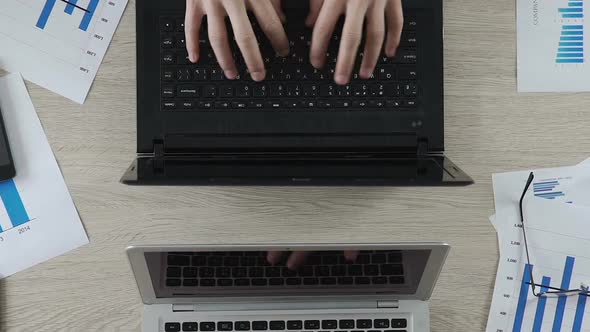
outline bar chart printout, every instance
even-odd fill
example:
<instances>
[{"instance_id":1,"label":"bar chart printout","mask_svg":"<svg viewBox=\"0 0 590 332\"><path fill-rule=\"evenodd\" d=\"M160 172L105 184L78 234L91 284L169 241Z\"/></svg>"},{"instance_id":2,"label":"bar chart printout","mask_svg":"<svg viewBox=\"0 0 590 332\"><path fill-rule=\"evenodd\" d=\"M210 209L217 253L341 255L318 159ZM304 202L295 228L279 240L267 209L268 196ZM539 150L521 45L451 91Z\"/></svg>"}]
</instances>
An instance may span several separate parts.
<instances>
[{"instance_id":1,"label":"bar chart printout","mask_svg":"<svg viewBox=\"0 0 590 332\"><path fill-rule=\"evenodd\" d=\"M556 64L573 64L584 63L584 27L583 23L584 15L584 2L576 0L574 1L569 1L567 7L558 8L558 12L562 22L556 59Z\"/></svg>"},{"instance_id":2,"label":"bar chart printout","mask_svg":"<svg viewBox=\"0 0 590 332\"><path fill-rule=\"evenodd\" d=\"M590 283L590 233L581 231L588 228L588 218L590 207L572 204L567 202L549 199L535 199L533 186L529 189L530 195L523 201L523 214L525 222L521 222L517 199L514 208L506 209L496 214L494 225L498 232L500 247L500 256L486 332L590 332L590 311L588 291ZM548 191L556 191L558 184L542 180L542 186L549 187ZM573 290L567 294L547 294L536 297L540 293L558 290ZM529 258L527 258L522 227L526 227ZM532 283L537 284L533 293Z\"/></svg>"},{"instance_id":3,"label":"bar chart printout","mask_svg":"<svg viewBox=\"0 0 590 332\"><path fill-rule=\"evenodd\" d=\"M542 331L546 330L555 331L582 331L588 295L583 294L542 297L533 297L532 301L529 299L532 294L531 277L534 269L534 265L525 264L521 277L521 282L512 331L517 332L530 330L524 328L525 313L528 309L533 317L533 326L532 331ZM546 291L552 288L567 289L579 287L575 285L571 285L571 280L575 262L575 258L568 256L565 261L561 282L558 284L551 284L552 277L544 276L540 279L534 281L541 280L541 287L537 287L537 291ZM568 325L564 320L566 305L574 309L573 320ZM553 301L553 305L547 308L547 301Z\"/></svg>"},{"instance_id":4,"label":"bar chart printout","mask_svg":"<svg viewBox=\"0 0 590 332\"><path fill-rule=\"evenodd\" d=\"M78 0L67 0L65 6L64 13L69 15L73 15L76 10L83 11L83 16L79 26L79 29L83 31L87 31L98 7L99 0L90 0L86 8L78 5ZM39 29L44 29L49 19L52 14L56 4L60 0L46 0L36 25Z\"/></svg>"},{"instance_id":5,"label":"bar chart printout","mask_svg":"<svg viewBox=\"0 0 590 332\"><path fill-rule=\"evenodd\" d=\"M565 0L543 1L517 0L518 77L518 90L522 92L567 92L590 91L590 68L585 50L585 37L588 27L586 20L586 0Z\"/></svg>"},{"instance_id":6,"label":"bar chart printout","mask_svg":"<svg viewBox=\"0 0 590 332\"><path fill-rule=\"evenodd\" d=\"M15 183L14 180L8 180L6 181L0 182L0 198L1 202L0 207L0 233L16 227L18 227L30 221L29 217L22 200Z\"/></svg>"},{"instance_id":7,"label":"bar chart printout","mask_svg":"<svg viewBox=\"0 0 590 332\"><path fill-rule=\"evenodd\" d=\"M8 71L21 73L24 78L52 91L82 104L88 93L124 11L128 0L0 0L0 50L1 66ZM41 58L45 61L37 61Z\"/></svg>"}]
</instances>

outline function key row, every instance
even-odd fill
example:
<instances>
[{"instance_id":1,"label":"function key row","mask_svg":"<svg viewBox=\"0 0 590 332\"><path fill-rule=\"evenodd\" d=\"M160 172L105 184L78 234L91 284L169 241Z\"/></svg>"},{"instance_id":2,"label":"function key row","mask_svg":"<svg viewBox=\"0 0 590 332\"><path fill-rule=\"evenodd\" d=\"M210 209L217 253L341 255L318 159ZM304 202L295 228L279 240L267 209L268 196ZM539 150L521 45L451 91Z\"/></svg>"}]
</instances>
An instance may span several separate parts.
<instances>
[{"instance_id":1,"label":"function key row","mask_svg":"<svg viewBox=\"0 0 590 332\"><path fill-rule=\"evenodd\" d=\"M165 32L184 32L184 17L180 16L176 17L165 16L160 18L160 31ZM404 25L403 30L408 31L415 31L418 27L418 21L415 17L409 16L404 16ZM207 30L206 18L204 18L201 30ZM258 23L255 21L252 22L253 27L257 27Z\"/></svg>"},{"instance_id":2,"label":"function key row","mask_svg":"<svg viewBox=\"0 0 590 332\"><path fill-rule=\"evenodd\" d=\"M285 321L281 320L267 321L243 321L195 322L186 322L182 323L176 322L169 322L165 323L165 332L190 331L212 332L215 331L261 331L271 330L275 331L288 330L334 330L338 329L342 330L359 329L396 329L407 328L408 324L407 319L381 319L333 320L291 320ZM369 332L383 332L381 331L366 331ZM397 332L403 332L399 330L393 330Z\"/></svg>"},{"instance_id":3,"label":"function key row","mask_svg":"<svg viewBox=\"0 0 590 332\"><path fill-rule=\"evenodd\" d=\"M261 256L266 257L269 253L266 251L220 251L204 252L198 251L200 252L168 252L167 255L174 255L197 256L224 256L250 256L259 257ZM383 254L387 255L394 254L401 254L402 252L398 250L361 250L359 255L367 255L371 256L375 254ZM331 256L334 257L342 257L342 251L317 251L307 258Z\"/></svg>"},{"instance_id":4,"label":"function key row","mask_svg":"<svg viewBox=\"0 0 590 332\"><path fill-rule=\"evenodd\" d=\"M176 278L180 277L191 278L201 277L202 278L210 278L214 277L221 278L257 278L266 277L270 278L275 277L297 277L295 276L307 277L318 276L316 277L341 276L376 276L381 275L385 276L396 275L403 275L403 265L399 264L386 264L378 265L369 264L365 265L343 265L321 266L304 266L296 270L292 270L285 267L252 267L248 268L244 267L219 267L215 268L211 267L187 267L169 266L166 271L166 276Z\"/></svg>"},{"instance_id":5,"label":"function key row","mask_svg":"<svg viewBox=\"0 0 590 332\"><path fill-rule=\"evenodd\" d=\"M186 266L192 265L195 266L249 266L261 265L266 266L270 265L266 258L266 254L258 255L253 254L247 255L233 255L229 256L217 255L190 255L179 253L167 254L167 265ZM329 265L358 264L362 265L367 264L402 263L402 252L392 252L390 253L381 253L375 254L365 253L361 253L354 262L347 261L343 255L321 255L315 254L308 257L304 265Z\"/></svg>"}]
</instances>

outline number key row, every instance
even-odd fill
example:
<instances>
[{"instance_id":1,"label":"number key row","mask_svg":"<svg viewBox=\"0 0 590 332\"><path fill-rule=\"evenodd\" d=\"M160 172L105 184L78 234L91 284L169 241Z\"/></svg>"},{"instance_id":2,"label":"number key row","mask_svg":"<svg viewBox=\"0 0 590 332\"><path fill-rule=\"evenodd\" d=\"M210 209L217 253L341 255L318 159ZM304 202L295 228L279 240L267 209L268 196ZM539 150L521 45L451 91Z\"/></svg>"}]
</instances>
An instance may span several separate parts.
<instances>
[{"instance_id":1,"label":"number key row","mask_svg":"<svg viewBox=\"0 0 590 332\"><path fill-rule=\"evenodd\" d=\"M162 71L162 81L206 81L210 80L215 81L227 81L223 72L220 68L208 68L198 67L194 68L188 67L178 67L177 69L167 68ZM334 74L333 69L325 71L316 69L310 70L299 68L290 72L283 69L276 71L270 69L265 81L316 81L331 80ZM378 80L383 81L400 80L417 80L417 74L416 69L402 67L396 68L389 66L383 66L377 68L372 76L365 81L371 81ZM162 62L174 62L175 55L168 54L163 56ZM250 82L251 80L247 72L243 75L239 75L235 80L239 81L245 76ZM358 74L354 74L353 80L359 79Z\"/></svg>"}]
</instances>

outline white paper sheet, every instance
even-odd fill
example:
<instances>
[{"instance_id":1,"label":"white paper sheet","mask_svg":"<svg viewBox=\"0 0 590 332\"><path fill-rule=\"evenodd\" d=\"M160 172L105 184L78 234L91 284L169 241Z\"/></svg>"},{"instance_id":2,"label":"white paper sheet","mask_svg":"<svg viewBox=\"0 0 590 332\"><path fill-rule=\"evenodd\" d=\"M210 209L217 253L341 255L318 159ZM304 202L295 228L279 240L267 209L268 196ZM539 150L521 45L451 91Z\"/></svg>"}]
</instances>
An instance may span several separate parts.
<instances>
[{"instance_id":1,"label":"white paper sheet","mask_svg":"<svg viewBox=\"0 0 590 332\"><path fill-rule=\"evenodd\" d=\"M590 91L590 59L587 52L584 35L589 32L588 28L590 20L585 16L590 14L586 8L590 3L580 0L562 0L550 1L528 0L517 0L517 4L518 92L569 92Z\"/></svg>"},{"instance_id":2,"label":"white paper sheet","mask_svg":"<svg viewBox=\"0 0 590 332\"><path fill-rule=\"evenodd\" d=\"M21 76L17 74L11 74L0 79L0 104L18 176L11 180L0 183L0 221L0 279L67 252L89 242L80 219L27 91Z\"/></svg>"},{"instance_id":3,"label":"white paper sheet","mask_svg":"<svg viewBox=\"0 0 590 332\"><path fill-rule=\"evenodd\" d=\"M69 3L76 3L77 8L59 0L0 0L0 67L8 71L19 72L28 80L79 103L83 103L89 91L125 8L128 0L73 0Z\"/></svg>"}]
</instances>

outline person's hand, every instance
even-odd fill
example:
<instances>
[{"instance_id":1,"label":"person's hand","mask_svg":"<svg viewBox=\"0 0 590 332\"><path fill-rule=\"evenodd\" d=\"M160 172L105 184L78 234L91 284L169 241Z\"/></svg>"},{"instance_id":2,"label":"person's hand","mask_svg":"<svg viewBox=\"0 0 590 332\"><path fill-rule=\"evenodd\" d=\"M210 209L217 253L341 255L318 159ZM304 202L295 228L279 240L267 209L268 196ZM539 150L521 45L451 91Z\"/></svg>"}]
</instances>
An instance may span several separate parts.
<instances>
[{"instance_id":1,"label":"person's hand","mask_svg":"<svg viewBox=\"0 0 590 332\"><path fill-rule=\"evenodd\" d=\"M290 254L287 260L286 265L288 269L294 270L303 265L304 265L307 258L313 252L305 251L295 251ZM267 260L270 264L274 265L279 263L283 258L284 252L278 251L269 251L267 254ZM344 251L343 254L347 261L355 262L360 252L356 251Z\"/></svg>"},{"instance_id":2,"label":"person's hand","mask_svg":"<svg viewBox=\"0 0 590 332\"><path fill-rule=\"evenodd\" d=\"M229 16L236 41L240 49L253 81L260 81L265 78L266 72L256 37L247 14L247 10L251 10L255 15L262 29L279 55L286 56L289 52L289 43L281 21L284 16L280 7L280 0L187 0L186 5L185 28L187 51L191 62L196 63L199 58L199 44L200 30L203 17L207 16L209 40L220 66L228 79L235 79L238 75L238 71L232 55L224 17Z\"/></svg>"},{"instance_id":3,"label":"person's hand","mask_svg":"<svg viewBox=\"0 0 590 332\"><path fill-rule=\"evenodd\" d=\"M364 54L359 74L360 78L369 78L373 72L379 57L385 40L385 54L389 57L393 57L399 44L403 25L402 0L310 0L310 13L306 22L309 27L313 27L313 32L310 59L313 66L319 69L325 65L327 49L335 27L341 15L345 15L345 21L341 37L335 73L335 80L337 84L347 84L350 80L351 74L354 66L362 36L364 22L366 21L366 33Z\"/></svg>"}]
</instances>

